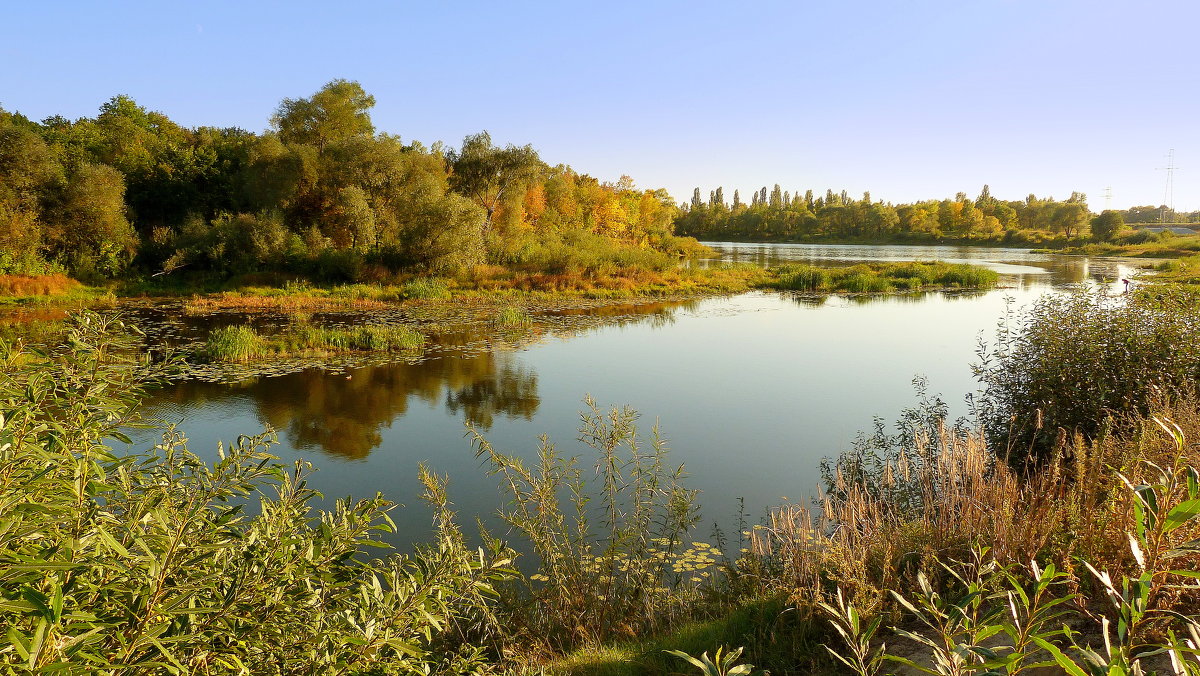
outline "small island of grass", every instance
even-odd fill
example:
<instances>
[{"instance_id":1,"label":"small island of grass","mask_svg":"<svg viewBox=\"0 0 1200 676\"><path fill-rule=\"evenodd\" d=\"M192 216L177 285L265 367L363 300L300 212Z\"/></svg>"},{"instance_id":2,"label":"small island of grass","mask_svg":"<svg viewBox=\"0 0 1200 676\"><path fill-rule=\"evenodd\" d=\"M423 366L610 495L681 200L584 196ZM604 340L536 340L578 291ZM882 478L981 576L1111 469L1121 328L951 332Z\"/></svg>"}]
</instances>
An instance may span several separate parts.
<instances>
[{"instance_id":1,"label":"small island of grass","mask_svg":"<svg viewBox=\"0 0 1200 676\"><path fill-rule=\"evenodd\" d=\"M899 263L867 263L841 268L824 268L806 264L793 264L774 268L769 271L772 279L762 284L765 288L815 293L887 293L911 291L957 289L986 289L994 287L999 277L995 271L975 265L915 261Z\"/></svg>"}]
</instances>

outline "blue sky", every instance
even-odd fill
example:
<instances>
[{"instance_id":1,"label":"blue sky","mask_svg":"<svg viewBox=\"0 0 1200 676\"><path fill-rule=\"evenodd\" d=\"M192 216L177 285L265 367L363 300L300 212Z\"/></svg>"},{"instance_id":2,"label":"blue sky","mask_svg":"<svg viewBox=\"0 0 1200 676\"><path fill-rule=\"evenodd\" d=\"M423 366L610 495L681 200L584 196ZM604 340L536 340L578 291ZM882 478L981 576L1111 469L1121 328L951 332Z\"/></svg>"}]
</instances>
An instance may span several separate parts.
<instances>
[{"instance_id":1,"label":"blue sky","mask_svg":"<svg viewBox=\"0 0 1200 676\"><path fill-rule=\"evenodd\" d=\"M697 187L751 190L778 182L785 189L842 189L896 202L977 192L985 182L999 198L1087 193L1093 209L1104 209L1107 186L1115 208L1163 202L1167 150L1176 149L1175 204L1178 209L1200 209L1200 49L1196 44L1200 3L1075 1L701 2L165 2L27 2L8 6L0 30L0 106L40 119L53 114L90 117L111 96L121 92L183 124L264 129L281 98L307 96L334 77L358 80L378 101L373 116L377 129L426 142L458 143L465 135L487 128L498 142L532 143L549 163L565 163L607 181L629 173L641 187L665 187L682 201Z\"/></svg>"}]
</instances>

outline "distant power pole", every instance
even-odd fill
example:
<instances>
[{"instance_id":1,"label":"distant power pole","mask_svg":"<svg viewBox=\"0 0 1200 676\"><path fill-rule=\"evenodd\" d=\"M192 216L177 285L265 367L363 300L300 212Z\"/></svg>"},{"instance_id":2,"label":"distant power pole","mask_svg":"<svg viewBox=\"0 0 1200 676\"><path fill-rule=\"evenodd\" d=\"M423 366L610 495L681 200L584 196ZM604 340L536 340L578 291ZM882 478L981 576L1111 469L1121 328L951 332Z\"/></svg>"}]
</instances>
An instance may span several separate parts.
<instances>
[{"instance_id":1,"label":"distant power pole","mask_svg":"<svg viewBox=\"0 0 1200 676\"><path fill-rule=\"evenodd\" d=\"M1166 184L1164 193L1163 208L1160 218L1161 223L1166 223L1168 211L1174 214L1173 197L1173 179L1174 171L1180 167L1174 166L1174 149L1169 149L1167 166L1158 170L1166 170Z\"/></svg>"},{"instance_id":2,"label":"distant power pole","mask_svg":"<svg viewBox=\"0 0 1200 676\"><path fill-rule=\"evenodd\" d=\"M1111 210L1112 190L1111 186L1105 188L1105 211Z\"/></svg>"}]
</instances>

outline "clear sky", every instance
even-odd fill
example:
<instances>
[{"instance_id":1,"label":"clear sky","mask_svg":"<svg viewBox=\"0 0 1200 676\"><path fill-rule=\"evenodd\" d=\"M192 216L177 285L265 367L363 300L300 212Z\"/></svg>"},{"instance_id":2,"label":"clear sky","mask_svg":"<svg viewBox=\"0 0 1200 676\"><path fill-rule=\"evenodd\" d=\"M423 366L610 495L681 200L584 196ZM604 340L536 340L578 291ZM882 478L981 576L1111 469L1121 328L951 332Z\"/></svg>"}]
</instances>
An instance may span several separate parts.
<instances>
[{"instance_id":1,"label":"clear sky","mask_svg":"<svg viewBox=\"0 0 1200 676\"><path fill-rule=\"evenodd\" d=\"M998 198L1019 199L1029 193L1064 198L1073 190L1085 191L1094 210L1105 208L1104 189L1112 187L1112 207L1163 203L1168 149L1175 149L1175 206L1200 210L1200 43L1200 4L1194 0L1155 2L1012 0L757 2L371 2L73 1L9 3L0 26L0 106L39 120L49 115L90 116L110 97L123 93L185 125L236 126L260 132L281 99L308 96L334 77L358 80L378 101L372 114L377 128L410 139L458 143L465 135L487 128L498 143L533 143L543 158L610 181L628 173L642 187L666 187L679 199L723 185L727 197L779 182L784 189L842 189L896 202L977 193L986 182Z\"/></svg>"}]
</instances>

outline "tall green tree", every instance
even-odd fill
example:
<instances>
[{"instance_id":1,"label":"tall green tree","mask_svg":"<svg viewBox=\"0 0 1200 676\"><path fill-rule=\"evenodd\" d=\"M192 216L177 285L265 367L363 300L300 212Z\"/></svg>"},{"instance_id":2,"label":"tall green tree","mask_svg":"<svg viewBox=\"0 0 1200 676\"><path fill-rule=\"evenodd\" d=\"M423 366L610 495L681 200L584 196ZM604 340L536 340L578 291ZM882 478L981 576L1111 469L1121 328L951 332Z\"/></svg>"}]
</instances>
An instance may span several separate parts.
<instances>
[{"instance_id":1,"label":"tall green tree","mask_svg":"<svg viewBox=\"0 0 1200 676\"><path fill-rule=\"evenodd\" d=\"M455 191L469 199L485 210L484 233L491 231L495 210L504 199L534 179L544 166L532 145L517 146L510 144L502 149L494 145L488 131L465 137L460 151L451 153L449 158L452 169L451 185Z\"/></svg>"},{"instance_id":2,"label":"tall green tree","mask_svg":"<svg viewBox=\"0 0 1200 676\"><path fill-rule=\"evenodd\" d=\"M53 253L65 260L76 273L86 277L111 277L121 272L131 260L137 244L137 237L126 216L123 175L116 169L108 165L84 163L70 177L62 194L49 216L47 235Z\"/></svg>"},{"instance_id":3,"label":"tall green tree","mask_svg":"<svg viewBox=\"0 0 1200 676\"><path fill-rule=\"evenodd\" d=\"M1121 211L1112 210L1106 210L1091 220L1091 230L1093 235L1102 241L1109 241L1125 226Z\"/></svg>"},{"instance_id":4,"label":"tall green tree","mask_svg":"<svg viewBox=\"0 0 1200 676\"><path fill-rule=\"evenodd\" d=\"M21 267L20 261L31 262L36 259L43 241L42 207L48 191L63 180L62 170L46 143L35 132L8 119L0 119L0 260L0 271Z\"/></svg>"},{"instance_id":5,"label":"tall green tree","mask_svg":"<svg viewBox=\"0 0 1200 676\"><path fill-rule=\"evenodd\" d=\"M270 120L284 143L312 145L323 152L328 146L355 138L374 136L374 128L368 111L375 105L375 98L365 92L358 82L337 78L325 85L311 97L298 99L284 99Z\"/></svg>"}]
</instances>

